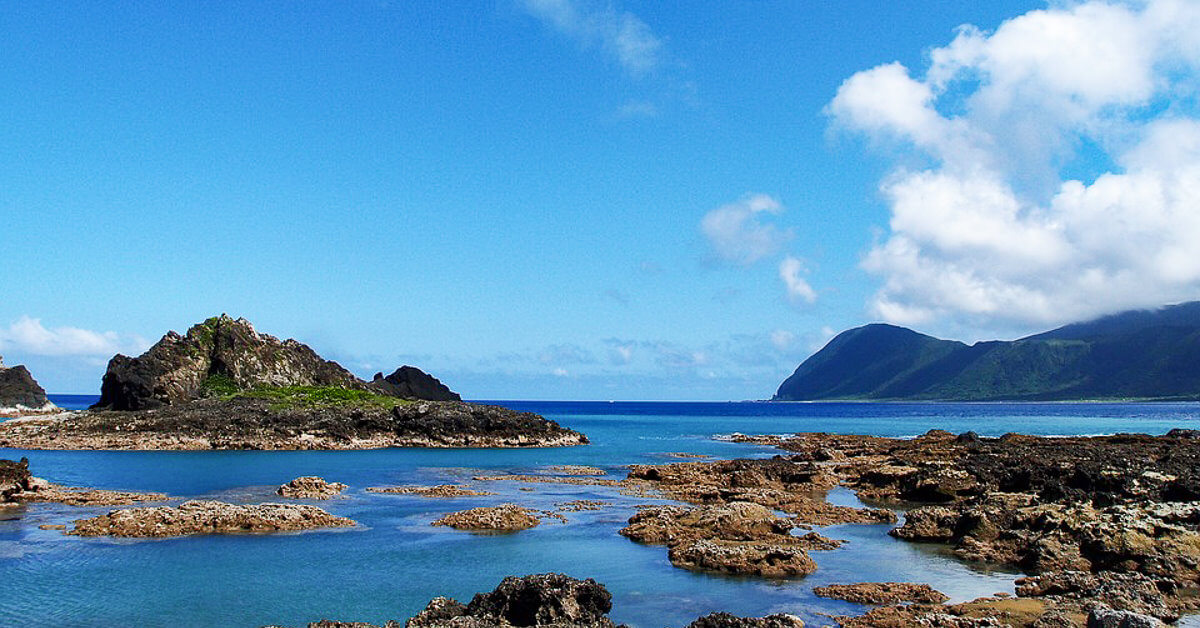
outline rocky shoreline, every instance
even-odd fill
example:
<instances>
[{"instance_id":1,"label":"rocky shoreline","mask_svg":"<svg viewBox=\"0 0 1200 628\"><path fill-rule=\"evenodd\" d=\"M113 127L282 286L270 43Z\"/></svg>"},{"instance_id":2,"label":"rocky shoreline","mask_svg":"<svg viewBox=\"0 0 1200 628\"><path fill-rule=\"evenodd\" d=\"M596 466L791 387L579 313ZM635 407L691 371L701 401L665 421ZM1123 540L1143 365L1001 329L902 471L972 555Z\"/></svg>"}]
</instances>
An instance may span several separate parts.
<instances>
[{"instance_id":1,"label":"rocky shoreline","mask_svg":"<svg viewBox=\"0 0 1200 628\"><path fill-rule=\"evenodd\" d=\"M18 461L0 460L0 507L13 506L37 502L62 504L76 506L110 506L129 505L141 502L167 501L168 496L158 493L145 493L99 489L66 487L54 484L32 475L28 467L28 460L24 459Z\"/></svg>"},{"instance_id":2,"label":"rocky shoreline","mask_svg":"<svg viewBox=\"0 0 1200 628\"><path fill-rule=\"evenodd\" d=\"M711 522L688 534L730 543L730 532L745 534L703 510L747 503L792 514L791 525L883 521L891 511L828 506L822 494L835 486L846 486L870 503L908 509L903 523L890 533L903 540L945 543L962 559L1019 568L1030 575L1017 581L1017 598L993 597L953 606L933 602L936 596L912 584L880 583L825 590L827 594L874 596L886 605L860 617L838 619L842 626L1010 626L1157 625L1200 607L1200 432L1177 430L1160 437L1126 434L1104 437L1041 438L1011 434L997 439L935 431L915 439L819 434L758 437L735 435L731 440L776 446L789 454L768 459L681 463L632 467L630 475L673 498L700 505L689 510L672 506L671 516ZM668 543L686 541L666 523L657 525L653 534L630 534L663 511L648 509L634 516L623 533L638 540ZM889 606L882 584L913 603ZM782 524L759 516L762 523Z\"/></svg>"},{"instance_id":3,"label":"rocky shoreline","mask_svg":"<svg viewBox=\"0 0 1200 628\"><path fill-rule=\"evenodd\" d=\"M0 423L0 447L36 450L195 450L220 449L271 450L340 450L400 447L460 448L555 447L588 444L587 437L532 413L522 413L495 406L450 401L398 403L390 407L370 404L293 403L276 398L247 396L224 399L208 399L138 411L89 410L42 417L29 417Z\"/></svg>"},{"instance_id":4,"label":"rocky shoreline","mask_svg":"<svg viewBox=\"0 0 1200 628\"><path fill-rule=\"evenodd\" d=\"M76 520L69 535L144 538L157 538L203 534L231 534L310 530L319 528L350 527L357 525L355 521L334 515L314 506L298 504L275 504L237 505L220 502L193 500L174 506L141 507L117 510L92 518Z\"/></svg>"}]
</instances>

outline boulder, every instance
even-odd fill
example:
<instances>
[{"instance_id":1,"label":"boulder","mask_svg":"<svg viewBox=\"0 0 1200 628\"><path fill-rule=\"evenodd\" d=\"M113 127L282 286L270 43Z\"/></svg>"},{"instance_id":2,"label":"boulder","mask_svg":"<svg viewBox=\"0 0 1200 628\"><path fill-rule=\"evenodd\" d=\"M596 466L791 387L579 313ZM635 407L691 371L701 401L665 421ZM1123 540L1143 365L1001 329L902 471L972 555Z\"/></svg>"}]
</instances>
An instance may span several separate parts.
<instances>
[{"instance_id":1,"label":"boulder","mask_svg":"<svg viewBox=\"0 0 1200 628\"><path fill-rule=\"evenodd\" d=\"M435 401L461 401L460 395L451 390L436 378L415 367L404 365L385 378L382 373L377 373L368 385L373 390L381 394L402 398Z\"/></svg>"},{"instance_id":2,"label":"boulder","mask_svg":"<svg viewBox=\"0 0 1200 628\"><path fill-rule=\"evenodd\" d=\"M53 405L48 401L45 391L35 380L25 366L21 365L10 367L5 367L0 357L0 410L10 409L15 410L40 410L53 409Z\"/></svg>"},{"instance_id":3,"label":"boulder","mask_svg":"<svg viewBox=\"0 0 1200 628\"><path fill-rule=\"evenodd\" d=\"M1097 607L1090 612L1087 619L1087 628L1158 628L1165 625L1157 619L1146 615L1125 611L1120 611Z\"/></svg>"}]
</instances>

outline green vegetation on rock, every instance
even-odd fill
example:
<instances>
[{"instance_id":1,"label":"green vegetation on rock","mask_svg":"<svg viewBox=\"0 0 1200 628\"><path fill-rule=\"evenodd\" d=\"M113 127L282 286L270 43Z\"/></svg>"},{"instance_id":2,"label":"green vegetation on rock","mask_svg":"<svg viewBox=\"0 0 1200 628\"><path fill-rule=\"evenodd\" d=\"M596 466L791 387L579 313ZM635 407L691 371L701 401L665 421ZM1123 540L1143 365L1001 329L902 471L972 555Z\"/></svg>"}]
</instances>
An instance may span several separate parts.
<instances>
[{"instance_id":1,"label":"green vegetation on rock","mask_svg":"<svg viewBox=\"0 0 1200 628\"><path fill-rule=\"evenodd\" d=\"M239 392L240 388L230 376L222 374L211 374L202 381L200 386L201 396L206 397L213 397L228 396Z\"/></svg>"},{"instance_id":2,"label":"green vegetation on rock","mask_svg":"<svg viewBox=\"0 0 1200 628\"><path fill-rule=\"evenodd\" d=\"M292 386L270 387L262 386L250 390L234 392L230 397L243 398L265 399L272 402L272 407L276 409L327 407L356 407L389 408L412 402L406 400L374 393L369 391L336 386Z\"/></svg>"}]
</instances>

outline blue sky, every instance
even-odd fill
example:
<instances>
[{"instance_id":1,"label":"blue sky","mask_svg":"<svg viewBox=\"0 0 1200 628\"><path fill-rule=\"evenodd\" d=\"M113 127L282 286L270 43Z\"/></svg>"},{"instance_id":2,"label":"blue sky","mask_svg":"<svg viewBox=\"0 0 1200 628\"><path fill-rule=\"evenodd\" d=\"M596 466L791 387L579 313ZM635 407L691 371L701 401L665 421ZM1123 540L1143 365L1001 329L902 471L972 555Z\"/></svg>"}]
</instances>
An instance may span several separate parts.
<instances>
[{"instance_id":1,"label":"blue sky","mask_svg":"<svg viewBox=\"0 0 1200 628\"><path fill-rule=\"evenodd\" d=\"M882 319L961 339L1008 337L1108 311L1196 298L1200 272L1177 258L1200 213L1186 194L1200 179L1196 95L1197 3L1166 0L1133 3L791 2L680 3L571 0L498 0L494 2L180 3L0 3L0 241L7 263L0 307L0 351L8 364L25 363L51 392L94 392L113 352L138 353L165 332L222 312L250 319L260 331L300 339L364 377L408 363L427 369L470 398L589 399L755 399L769 397L780 381L836 331ZM1163 253L1154 265L1114 249L1114 240ZM1153 180L1159 206L1130 196ZM1096 227L1107 215L1127 229L1116 234ZM1081 35L1113 43L1103 50L1078 43Z\"/></svg>"}]
</instances>

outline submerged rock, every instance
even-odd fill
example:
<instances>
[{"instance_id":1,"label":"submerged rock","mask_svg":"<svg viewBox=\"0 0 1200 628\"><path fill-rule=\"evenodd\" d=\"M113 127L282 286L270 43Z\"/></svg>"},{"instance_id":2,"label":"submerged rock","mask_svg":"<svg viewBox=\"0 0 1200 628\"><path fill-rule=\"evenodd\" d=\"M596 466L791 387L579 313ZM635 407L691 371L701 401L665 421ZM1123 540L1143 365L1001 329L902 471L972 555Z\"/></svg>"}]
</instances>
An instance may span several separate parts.
<instances>
[{"instance_id":1,"label":"submerged rock","mask_svg":"<svg viewBox=\"0 0 1200 628\"><path fill-rule=\"evenodd\" d=\"M231 534L253 532L293 531L332 527L351 527L357 525L353 520L333 515L315 506L296 504L237 505L213 501L186 501L178 506L143 507L111 511L105 515L74 521L75 527L68 534L80 536L106 536L152 538L202 534Z\"/></svg>"},{"instance_id":2,"label":"submerged rock","mask_svg":"<svg viewBox=\"0 0 1200 628\"><path fill-rule=\"evenodd\" d=\"M278 495L293 499L301 499L324 500L336 496L347 488L346 484L338 483L330 483L318 476L303 476L295 479L279 487L276 491Z\"/></svg>"},{"instance_id":3,"label":"submerged rock","mask_svg":"<svg viewBox=\"0 0 1200 628\"><path fill-rule=\"evenodd\" d=\"M462 530L512 532L539 526L540 520L535 511L513 504L502 504L497 506L479 507L448 514L434 521L431 525L438 526L446 526Z\"/></svg>"},{"instance_id":4,"label":"submerged rock","mask_svg":"<svg viewBox=\"0 0 1200 628\"><path fill-rule=\"evenodd\" d=\"M381 373L377 373L368 386L379 393L396 397L411 399L437 401L462 401L460 395L454 392L437 379L418 368L406 365L401 367L386 377Z\"/></svg>"}]
</instances>

